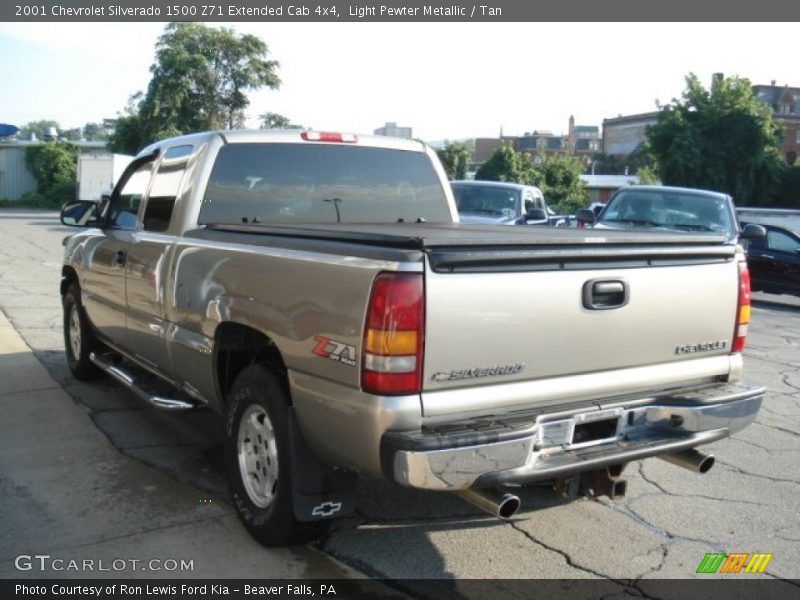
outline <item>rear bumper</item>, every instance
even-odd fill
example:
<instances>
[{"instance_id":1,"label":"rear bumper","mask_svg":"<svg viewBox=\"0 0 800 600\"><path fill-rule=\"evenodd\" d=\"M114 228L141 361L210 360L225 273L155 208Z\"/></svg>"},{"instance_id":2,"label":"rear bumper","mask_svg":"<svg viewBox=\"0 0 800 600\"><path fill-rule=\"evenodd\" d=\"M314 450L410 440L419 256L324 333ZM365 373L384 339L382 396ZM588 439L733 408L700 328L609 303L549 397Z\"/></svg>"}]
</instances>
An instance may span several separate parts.
<instances>
[{"instance_id":1,"label":"rear bumper","mask_svg":"<svg viewBox=\"0 0 800 600\"><path fill-rule=\"evenodd\" d=\"M646 397L615 398L589 403L561 412L517 413L494 419L490 418L473 419L415 432L387 432L381 439L381 459L384 473L397 483L416 488L440 490L454 490L539 481L562 477L601 467L663 454L669 454L724 438L752 423L760 408L766 388L752 383L721 383L699 387L675 390Z\"/></svg>"}]
</instances>

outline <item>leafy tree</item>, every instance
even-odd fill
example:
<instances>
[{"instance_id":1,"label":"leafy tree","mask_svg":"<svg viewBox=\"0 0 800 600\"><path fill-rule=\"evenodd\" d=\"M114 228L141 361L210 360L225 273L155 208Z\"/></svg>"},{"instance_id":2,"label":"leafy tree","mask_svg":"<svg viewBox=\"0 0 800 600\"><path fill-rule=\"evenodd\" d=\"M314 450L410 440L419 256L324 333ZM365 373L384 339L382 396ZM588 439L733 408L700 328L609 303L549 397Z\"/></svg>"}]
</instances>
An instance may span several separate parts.
<instances>
[{"instance_id":1,"label":"leafy tree","mask_svg":"<svg viewBox=\"0 0 800 600\"><path fill-rule=\"evenodd\" d=\"M44 139L47 132L52 126L59 130L60 126L58 122L54 120L43 119L43 120L32 121L21 127L17 135L18 139L31 139L31 134L35 134L36 138L40 140Z\"/></svg>"},{"instance_id":2,"label":"leafy tree","mask_svg":"<svg viewBox=\"0 0 800 600\"><path fill-rule=\"evenodd\" d=\"M661 183L657 173L653 167L649 166L644 166L639 168L636 174L639 178L639 183L643 185L656 185Z\"/></svg>"},{"instance_id":3,"label":"leafy tree","mask_svg":"<svg viewBox=\"0 0 800 600\"><path fill-rule=\"evenodd\" d=\"M74 195L77 175L77 164L78 146L70 142L63 142L59 141L28 146L25 152L25 161L36 179L38 192L49 199L60 202L72 199Z\"/></svg>"},{"instance_id":4,"label":"leafy tree","mask_svg":"<svg viewBox=\"0 0 800 600\"><path fill-rule=\"evenodd\" d=\"M73 141L79 141L82 137L82 128L74 128L61 131L59 137L66 140Z\"/></svg>"},{"instance_id":5,"label":"leafy tree","mask_svg":"<svg viewBox=\"0 0 800 600\"><path fill-rule=\"evenodd\" d=\"M182 22L168 24L156 45L156 61L151 67L152 77L146 93L133 95L125 112L119 116L109 146L112 150L134 153L148 143L171 136L196 131L242 127L244 123L244 110L250 105L246 92L264 87L276 88L281 84L276 72L278 61L265 60L269 50L265 43L253 35L240 35L227 28L216 29L200 23Z\"/></svg>"},{"instance_id":6,"label":"leafy tree","mask_svg":"<svg viewBox=\"0 0 800 600\"><path fill-rule=\"evenodd\" d=\"M655 158L659 175L664 184L720 190L730 193L740 204L753 204L764 201L776 187L781 163L778 151L781 138L781 128L774 121L769 107L753 96L750 81L737 77L714 79L710 89L706 90L694 74L689 74L686 79L687 87L680 100L676 99L662 109L656 124L647 129L647 138L651 152Z\"/></svg>"},{"instance_id":7,"label":"leafy tree","mask_svg":"<svg viewBox=\"0 0 800 600\"><path fill-rule=\"evenodd\" d=\"M502 143L494 152L490 158L478 169L475 178L479 180L500 181L528 184L533 182L534 174L531 162L527 155L517 152L510 144Z\"/></svg>"},{"instance_id":8,"label":"leafy tree","mask_svg":"<svg viewBox=\"0 0 800 600\"><path fill-rule=\"evenodd\" d=\"M90 122L85 124L82 130L84 139L91 141L100 141L107 140L109 136L109 129L105 123L98 123Z\"/></svg>"},{"instance_id":9,"label":"leafy tree","mask_svg":"<svg viewBox=\"0 0 800 600\"><path fill-rule=\"evenodd\" d=\"M621 175L626 173L626 168L629 175L637 174L639 170L645 167L653 167L654 161L647 142L643 142L636 147L633 152L627 155L608 155L603 153L599 153L592 156L592 160L589 162L585 171L588 174L592 172L592 164L594 164L594 174L615 175Z\"/></svg>"},{"instance_id":10,"label":"leafy tree","mask_svg":"<svg viewBox=\"0 0 800 600\"><path fill-rule=\"evenodd\" d=\"M268 112L259 116L261 122L260 129L303 129L302 125L293 124L290 119L280 114L271 112Z\"/></svg>"},{"instance_id":11,"label":"leafy tree","mask_svg":"<svg viewBox=\"0 0 800 600\"><path fill-rule=\"evenodd\" d=\"M442 149L437 151L438 156L450 180L461 180L466 178L467 171L472 154L472 149L470 144L463 142L453 142L448 144Z\"/></svg>"},{"instance_id":12,"label":"leafy tree","mask_svg":"<svg viewBox=\"0 0 800 600\"><path fill-rule=\"evenodd\" d=\"M780 172L779 181L774 194L771 199L764 196L762 204L778 208L800 208L800 160L796 160L792 166L786 165L781 168Z\"/></svg>"},{"instance_id":13,"label":"leafy tree","mask_svg":"<svg viewBox=\"0 0 800 600\"><path fill-rule=\"evenodd\" d=\"M585 206L588 199L588 194L580 178L583 168L583 163L576 157L561 155L551 155L533 169L533 183L541 189L549 206L559 213L570 214Z\"/></svg>"},{"instance_id":14,"label":"leafy tree","mask_svg":"<svg viewBox=\"0 0 800 600\"><path fill-rule=\"evenodd\" d=\"M123 113L118 114L117 118L113 120L113 129L108 139L107 148L113 152L135 154L150 142L170 136L170 132L161 130L159 137L150 137L145 121L140 112L143 96L143 92L137 92L129 97L127 105ZM171 135L179 135L181 131L174 129Z\"/></svg>"}]
</instances>

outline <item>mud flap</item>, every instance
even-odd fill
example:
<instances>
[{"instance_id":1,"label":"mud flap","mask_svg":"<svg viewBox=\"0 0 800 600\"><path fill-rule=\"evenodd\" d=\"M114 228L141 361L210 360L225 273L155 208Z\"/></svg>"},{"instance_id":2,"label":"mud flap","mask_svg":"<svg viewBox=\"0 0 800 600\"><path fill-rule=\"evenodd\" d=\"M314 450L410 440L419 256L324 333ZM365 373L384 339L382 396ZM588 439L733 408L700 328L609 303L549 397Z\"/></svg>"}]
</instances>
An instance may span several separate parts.
<instances>
[{"instance_id":1,"label":"mud flap","mask_svg":"<svg viewBox=\"0 0 800 600\"><path fill-rule=\"evenodd\" d=\"M334 470L318 461L307 446L300 431L293 407L289 407L289 428L291 449L293 502L295 518L299 521L306 522L339 517L352 513L355 507L355 488L357 477L354 473Z\"/></svg>"}]
</instances>

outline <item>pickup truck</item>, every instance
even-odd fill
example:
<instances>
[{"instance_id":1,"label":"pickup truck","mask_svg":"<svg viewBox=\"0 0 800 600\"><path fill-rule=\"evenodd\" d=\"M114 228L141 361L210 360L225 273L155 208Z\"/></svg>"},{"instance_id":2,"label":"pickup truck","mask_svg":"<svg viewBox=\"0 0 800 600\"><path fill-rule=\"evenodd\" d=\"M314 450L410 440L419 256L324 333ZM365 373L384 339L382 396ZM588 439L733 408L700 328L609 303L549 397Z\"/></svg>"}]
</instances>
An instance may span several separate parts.
<instances>
[{"instance_id":1,"label":"pickup truck","mask_svg":"<svg viewBox=\"0 0 800 600\"><path fill-rule=\"evenodd\" d=\"M512 225L547 225L549 221L544 197L540 189L534 186L503 182L473 180L451 181L451 186L459 216L459 220L464 223Z\"/></svg>"},{"instance_id":2,"label":"pickup truck","mask_svg":"<svg viewBox=\"0 0 800 600\"><path fill-rule=\"evenodd\" d=\"M742 380L742 355L749 317L749 280L741 248L716 235L487 226L460 224L449 184L434 152L421 142L316 131L236 131L195 134L161 141L143 150L125 171L106 205L78 201L63 207L62 223L84 228L66 239L61 288L67 361L73 374L84 381L108 374L156 407L171 410L207 407L221 415L224 423L224 458L233 501L246 528L264 545L288 544L316 536L328 519L352 511L357 474L382 476L402 486L457 494L498 517L509 518L521 504L515 487L550 482L565 495L623 496L622 468L630 461L657 456L695 472L707 472L715 458L695 448L724 438L752 423L760 407L765 388Z\"/></svg>"}]
</instances>

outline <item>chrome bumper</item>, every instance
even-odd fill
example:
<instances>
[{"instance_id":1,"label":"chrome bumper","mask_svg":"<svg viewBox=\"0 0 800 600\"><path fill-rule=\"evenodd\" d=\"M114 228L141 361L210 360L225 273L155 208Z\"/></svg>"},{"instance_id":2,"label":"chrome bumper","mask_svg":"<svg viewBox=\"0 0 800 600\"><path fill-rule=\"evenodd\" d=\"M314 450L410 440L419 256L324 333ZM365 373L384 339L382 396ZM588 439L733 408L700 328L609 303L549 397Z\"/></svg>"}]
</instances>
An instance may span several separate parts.
<instances>
[{"instance_id":1,"label":"chrome bumper","mask_svg":"<svg viewBox=\"0 0 800 600\"><path fill-rule=\"evenodd\" d=\"M753 383L722 384L675 390L646 397L616 398L585 404L566 411L507 415L503 417L474 419L416 432L387 432L382 438L381 451L384 473L398 483L415 488L449 491L514 483L524 483L563 477L605 466L683 450L724 438L752 423L759 410L766 388Z\"/></svg>"}]
</instances>

